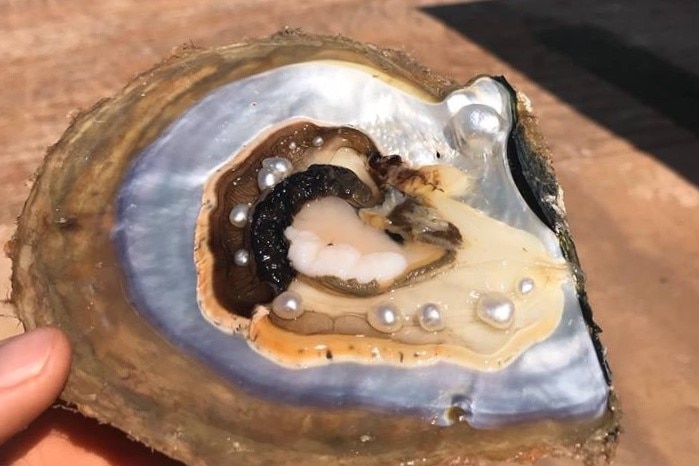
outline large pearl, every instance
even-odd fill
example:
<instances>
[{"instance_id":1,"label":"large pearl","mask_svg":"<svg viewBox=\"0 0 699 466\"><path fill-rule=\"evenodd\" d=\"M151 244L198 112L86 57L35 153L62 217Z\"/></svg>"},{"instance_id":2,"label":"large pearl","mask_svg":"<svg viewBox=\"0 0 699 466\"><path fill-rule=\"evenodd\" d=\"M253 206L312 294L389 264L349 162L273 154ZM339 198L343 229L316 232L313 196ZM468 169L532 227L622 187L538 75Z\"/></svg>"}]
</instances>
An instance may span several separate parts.
<instances>
[{"instance_id":1,"label":"large pearl","mask_svg":"<svg viewBox=\"0 0 699 466\"><path fill-rule=\"evenodd\" d=\"M272 302L272 310L276 316L283 319L290 320L297 318L304 312L302 306L302 299L300 295L293 291L284 291L275 298Z\"/></svg>"},{"instance_id":2,"label":"large pearl","mask_svg":"<svg viewBox=\"0 0 699 466\"><path fill-rule=\"evenodd\" d=\"M514 320L514 313L515 309L514 304L505 294L494 292L481 296L476 305L476 315L484 322L498 329L506 329L510 327Z\"/></svg>"},{"instance_id":3,"label":"large pearl","mask_svg":"<svg viewBox=\"0 0 699 466\"><path fill-rule=\"evenodd\" d=\"M262 166L271 168L274 171L280 174L286 175L290 173L293 167L291 163L288 159L281 157L270 157L262 160Z\"/></svg>"},{"instance_id":4,"label":"large pearl","mask_svg":"<svg viewBox=\"0 0 699 466\"><path fill-rule=\"evenodd\" d=\"M239 228L241 228L245 226L247 222L250 208L250 204L236 204L231 210L229 216L229 220L231 224Z\"/></svg>"},{"instance_id":5,"label":"large pearl","mask_svg":"<svg viewBox=\"0 0 699 466\"><path fill-rule=\"evenodd\" d=\"M264 190L274 187L282 179L279 173L278 173L269 167L263 167L258 173L258 186L261 191L266 191Z\"/></svg>"},{"instance_id":6,"label":"large pearl","mask_svg":"<svg viewBox=\"0 0 699 466\"><path fill-rule=\"evenodd\" d=\"M457 124L457 129L462 137L469 139L476 137L485 138L494 140L501 130L502 124L502 120L495 110L488 106L480 104L472 104L464 107L458 111L454 117Z\"/></svg>"},{"instance_id":7,"label":"large pearl","mask_svg":"<svg viewBox=\"0 0 699 466\"><path fill-rule=\"evenodd\" d=\"M384 333L391 333L395 332L401 328L403 324L403 316L397 307L389 303L383 303L368 312L367 317L369 324L377 330Z\"/></svg>"}]
</instances>

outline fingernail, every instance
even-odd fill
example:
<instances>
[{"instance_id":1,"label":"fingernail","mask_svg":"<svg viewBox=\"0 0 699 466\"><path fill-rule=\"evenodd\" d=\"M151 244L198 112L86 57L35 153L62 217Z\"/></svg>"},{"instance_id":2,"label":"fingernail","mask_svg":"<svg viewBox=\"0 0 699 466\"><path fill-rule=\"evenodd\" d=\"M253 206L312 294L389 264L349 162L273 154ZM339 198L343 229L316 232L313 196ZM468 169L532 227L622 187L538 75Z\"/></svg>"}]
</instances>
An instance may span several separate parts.
<instances>
[{"instance_id":1,"label":"fingernail","mask_svg":"<svg viewBox=\"0 0 699 466\"><path fill-rule=\"evenodd\" d=\"M0 388L9 388L20 384L38 375L48 360L53 342L52 332L47 329L37 329L26 334L11 338L6 342L0 342Z\"/></svg>"}]
</instances>

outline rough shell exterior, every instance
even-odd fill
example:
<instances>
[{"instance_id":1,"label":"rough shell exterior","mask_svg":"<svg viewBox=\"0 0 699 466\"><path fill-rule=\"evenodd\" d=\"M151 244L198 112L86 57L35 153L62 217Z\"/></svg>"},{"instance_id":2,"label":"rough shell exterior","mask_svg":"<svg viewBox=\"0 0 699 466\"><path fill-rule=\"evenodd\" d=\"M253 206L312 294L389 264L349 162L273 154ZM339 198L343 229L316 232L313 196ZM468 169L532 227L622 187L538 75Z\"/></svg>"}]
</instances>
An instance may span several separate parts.
<instances>
[{"instance_id":1,"label":"rough shell exterior","mask_svg":"<svg viewBox=\"0 0 699 466\"><path fill-rule=\"evenodd\" d=\"M121 177L134 154L155 138L174 118L213 87L244 76L295 61L329 58L348 60L381 69L401 80L418 84L429 94L439 99L456 85L429 72L401 53L356 43L346 39L283 33L267 39L209 50L184 49L134 80L115 97L100 102L77 117L61 139L49 152L21 217L17 233L9 249L14 262L12 298L27 328L53 324L68 332L75 351L72 375L61 397L87 415L113 425L146 444L188 464L266 464L273 461L304 464L375 464L427 459L427 463L466 464L472 457L529 461L546 454L575 455L592 461L609 459L618 434L618 413L613 392L608 413L596 421L562 424L548 422L511 428L504 431L477 431L461 423L444 430L409 417L381 416L356 409L315 410L265 402L232 387L209 369L178 352L135 313L123 291L120 272L109 235L114 219L114 199ZM515 139L529 155L518 162L527 180L536 180L527 188L548 224L557 232L569 261L578 264L564 215L560 192L534 120L523 97L517 103L519 114ZM576 276L585 316L603 365L604 358L584 292L581 272Z\"/></svg>"}]
</instances>

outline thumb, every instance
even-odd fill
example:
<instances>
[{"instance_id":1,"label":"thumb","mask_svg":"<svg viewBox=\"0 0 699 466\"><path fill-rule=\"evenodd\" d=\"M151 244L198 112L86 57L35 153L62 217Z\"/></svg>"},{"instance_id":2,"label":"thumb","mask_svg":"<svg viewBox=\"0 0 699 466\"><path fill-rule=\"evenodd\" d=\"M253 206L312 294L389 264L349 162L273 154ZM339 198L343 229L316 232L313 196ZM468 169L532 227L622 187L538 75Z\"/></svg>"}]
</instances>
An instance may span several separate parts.
<instances>
[{"instance_id":1,"label":"thumb","mask_svg":"<svg viewBox=\"0 0 699 466\"><path fill-rule=\"evenodd\" d=\"M70 348L67 338L60 330L53 328L40 328L19 336L0 342L0 445L10 437L23 429L53 403L60 392L67 378L70 365Z\"/></svg>"}]
</instances>

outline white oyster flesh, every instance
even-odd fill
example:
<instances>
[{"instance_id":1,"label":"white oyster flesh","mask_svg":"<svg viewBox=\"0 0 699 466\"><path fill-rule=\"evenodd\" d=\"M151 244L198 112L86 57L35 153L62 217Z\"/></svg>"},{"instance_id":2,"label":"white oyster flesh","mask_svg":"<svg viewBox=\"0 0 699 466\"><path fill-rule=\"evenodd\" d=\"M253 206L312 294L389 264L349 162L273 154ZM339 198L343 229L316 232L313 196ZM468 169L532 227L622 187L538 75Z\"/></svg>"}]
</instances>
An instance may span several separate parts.
<instances>
[{"instance_id":1,"label":"white oyster flesh","mask_svg":"<svg viewBox=\"0 0 699 466\"><path fill-rule=\"evenodd\" d=\"M488 428L529 420L596 416L604 410L609 390L584 320L570 272L560 281L561 318L551 335L527 349L503 370L480 370L444 362L417 367L401 367L391 364L365 364L338 361L321 366L298 369L283 367L253 350L242 335L228 335L211 325L198 310L195 266L192 255L195 224L200 211L203 187L212 174L264 132L290 121L310 120L325 126L350 126L368 135L383 154L398 154L417 168L437 164L452 166L468 174L472 187L461 198L449 200L473 212L473 218L502 223L536 240L551 263L564 263L558 239L529 208L513 182L506 158L506 142L513 122L509 92L494 79L480 78L439 102L431 102L360 67L326 61L285 66L222 86L197 102L136 158L119 192L117 222L113 236L126 272L128 290L137 310L174 343L252 393L281 402L327 406L374 407L395 412L418 413L436 424L451 422L445 414L452 406L464 410L463 420L476 427ZM505 327L509 325L508 306L488 305L478 318ZM515 266L510 279L525 296L533 290L538 279ZM358 252L362 255L390 254L390 250ZM397 259L387 274L394 274L402 266ZM487 280L487 273L468 278L474 282ZM309 238L296 244L315 247Z\"/></svg>"},{"instance_id":2,"label":"white oyster flesh","mask_svg":"<svg viewBox=\"0 0 699 466\"><path fill-rule=\"evenodd\" d=\"M285 231L285 236L290 242L289 256L295 269L300 273L310 276L334 276L344 280L354 279L363 284L369 283L373 280L384 281L398 277L407 268L407 261L399 246L379 231L359 221L352 207L347 203L335 197L329 197L313 203L296 215L294 224L302 227L289 226ZM311 223L311 227L304 226Z\"/></svg>"}]
</instances>

